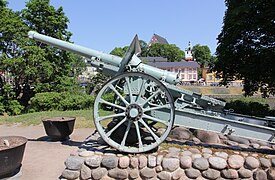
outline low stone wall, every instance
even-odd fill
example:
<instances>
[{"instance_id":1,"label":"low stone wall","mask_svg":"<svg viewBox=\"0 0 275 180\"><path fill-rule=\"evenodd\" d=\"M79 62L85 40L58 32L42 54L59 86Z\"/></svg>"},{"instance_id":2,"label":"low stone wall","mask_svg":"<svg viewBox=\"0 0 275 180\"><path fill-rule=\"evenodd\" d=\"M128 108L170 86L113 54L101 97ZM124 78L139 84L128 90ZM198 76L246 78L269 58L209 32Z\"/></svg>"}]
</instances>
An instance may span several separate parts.
<instances>
[{"instance_id":1,"label":"low stone wall","mask_svg":"<svg viewBox=\"0 0 275 180\"><path fill-rule=\"evenodd\" d=\"M275 180L275 155L268 155L250 152L243 152L231 150L224 150L211 148L182 146L177 148L173 147L161 149L157 152L149 154L127 155L111 153L106 153L81 149L76 153L72 153L65 162L66 168L63 172L62 175L64 179L137 179L161 179L165 180L174 179L238 179Z\"/></svg>"}]
</instances>

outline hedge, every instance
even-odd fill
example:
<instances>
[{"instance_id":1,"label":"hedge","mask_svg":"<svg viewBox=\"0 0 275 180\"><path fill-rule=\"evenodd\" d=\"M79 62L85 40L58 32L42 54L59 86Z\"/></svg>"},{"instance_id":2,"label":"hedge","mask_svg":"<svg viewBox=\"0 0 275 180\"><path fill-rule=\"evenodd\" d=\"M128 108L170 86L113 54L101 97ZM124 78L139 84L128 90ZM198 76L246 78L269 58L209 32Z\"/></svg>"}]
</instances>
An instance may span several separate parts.
<instances>
[{"instance_id":1,"label":"hedge","mask_svg":"<svg viewBox=\"0 0 275 180\"><path fill-rule=\"evenodd\" d=\"M29 103L28 110L30 112L48 111L55 110L65 111L68 110L74 110L87 109L92 107L94 103L94 97L86 94L75 94L68 92L63 92L59 93L55 92L47 92L43 93L38 93L32 98L31 99Z\"/></svg>"}]
</instances>

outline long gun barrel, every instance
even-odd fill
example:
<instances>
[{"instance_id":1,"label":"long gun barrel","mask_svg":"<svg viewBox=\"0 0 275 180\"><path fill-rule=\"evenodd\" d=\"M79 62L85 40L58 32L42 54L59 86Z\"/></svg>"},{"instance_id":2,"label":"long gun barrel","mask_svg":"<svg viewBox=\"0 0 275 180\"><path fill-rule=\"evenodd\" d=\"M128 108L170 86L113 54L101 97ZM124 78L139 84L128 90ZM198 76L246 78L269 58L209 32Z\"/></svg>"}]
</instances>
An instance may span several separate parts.
<instances>
[{"instance_id":1,"label":"long gun barrel","mask_svg":"<svg viewBox=\"0 0 275 180\"><path fill-rule=\"evenodd\" d=\"M52 46L78 54L87 58L95 62L91 62L91 65L93 65L97 67L101 65L105 65L109 71L113 71L115 73L122 64L123 58L113 55L108 54L95 50L91 49L78 45L64 41L44 35L38 33L33 31L29 31L28 35L29 37L30 38L41 42ZM141 60L134 55L133 58L131 55L130 64L132 64L138 70L153 76L157 78L157 79L161 79L171 84L175 84L179 82L179 79L177 74L156 68L142 63ZM99 62L103 62L105 64L100 64ZM108 67L108 65L112 65Z\"/></svg>"}]
</instances>

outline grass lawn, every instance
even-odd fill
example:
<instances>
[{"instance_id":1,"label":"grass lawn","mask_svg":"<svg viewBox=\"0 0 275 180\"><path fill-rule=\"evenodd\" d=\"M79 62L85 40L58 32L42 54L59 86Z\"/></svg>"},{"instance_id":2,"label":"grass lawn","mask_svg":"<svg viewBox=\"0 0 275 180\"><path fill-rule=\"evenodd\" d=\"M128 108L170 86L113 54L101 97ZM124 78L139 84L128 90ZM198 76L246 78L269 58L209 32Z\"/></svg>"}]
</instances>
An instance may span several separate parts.
<instances>
[{"instance_id":1,"label":"grass lawn","mask_svg":"<svg viewBox=\"0 0 275 180\"><path fill-rule=\"evenodd\" d=\"M93 121L93 110L91 109L90 110L86 110L66 111L57 111L39 112L31 113L15 116L0 116L0 124L20 124L24 126L35 125L41 124L43 119L48 118L60 116L71 116L76 117L75 128L93 128L95 127Z\"/></svg>"}]
</instances>

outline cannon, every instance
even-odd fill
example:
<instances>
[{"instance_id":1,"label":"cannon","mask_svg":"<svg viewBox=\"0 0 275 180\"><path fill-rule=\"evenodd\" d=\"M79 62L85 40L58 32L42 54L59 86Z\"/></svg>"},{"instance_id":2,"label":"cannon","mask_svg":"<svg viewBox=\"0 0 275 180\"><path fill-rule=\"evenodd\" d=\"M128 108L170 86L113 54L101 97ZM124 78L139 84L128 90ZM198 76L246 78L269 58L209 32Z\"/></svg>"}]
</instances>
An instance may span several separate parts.
<instances>
[{"instance_id":1,"label":"cannon","mask_svg":"<svg viewBox=\"0 0 275 180\"><path fill-rule=\"evenodd\" d=\"M197 93L183 89L177 86L179 79L178 74L150 66L142 62L137 55L141 52L137 35L135 37L123 58L98 51L77 45L31 31L27 34L30 38L57 48L75 53L85 57L90 65L96 67L99 72L112 77L102 87L95 98L93 115L95 126L101 136L106 143L122 152L133 153L140 153L152 150L158 147L167 137L174 126L183 126L188 128L199 129L237 136L274 142L274 119L270 118L261 118L237 114L225 109L225 102Z\"/></svg>"}]
</instances>

